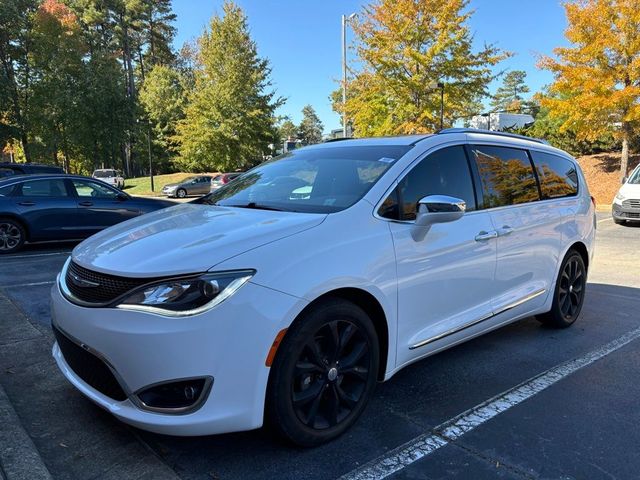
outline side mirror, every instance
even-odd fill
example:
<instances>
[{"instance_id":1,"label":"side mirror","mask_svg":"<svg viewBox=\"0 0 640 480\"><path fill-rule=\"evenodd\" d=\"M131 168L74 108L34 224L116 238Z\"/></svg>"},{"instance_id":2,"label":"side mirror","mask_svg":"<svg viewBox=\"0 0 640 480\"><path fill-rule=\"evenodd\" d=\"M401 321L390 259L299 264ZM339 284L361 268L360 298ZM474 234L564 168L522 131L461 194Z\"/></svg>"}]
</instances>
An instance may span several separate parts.
<instances>
[{"instance_id":1,"label":"side mirror","mask_svg":"<svg viewBox=\"0 0 640 480\"><path fill-rule=\"evenodd\" d=\"M430 195L419 200L413 235L416 241L423 239L431 225L439 223L446 223L458 220L463 216L466 210L466 204L464 200L458 198L442 195Z\"/></svg>"},{"instance_id":2,"label":"side mirror","mask_svg":"<svg viewBox=\"0 0 640 480\"><path fill-rule=\"evenodd\" d=\"M627 176L623 176L621 180L621 184L625 184L627 182L628 178Z\"/></svg>"},{"instance_id":3,"label":"side mirror","mask_svg":"<svg viewBox=\"0 0 640 480\"><path fill-rule=\"evenodd\" d=\"M128 195L122 192L119 192L116 196L117 200L122 201L128 200Z\"/></svg>"}]
</instances>

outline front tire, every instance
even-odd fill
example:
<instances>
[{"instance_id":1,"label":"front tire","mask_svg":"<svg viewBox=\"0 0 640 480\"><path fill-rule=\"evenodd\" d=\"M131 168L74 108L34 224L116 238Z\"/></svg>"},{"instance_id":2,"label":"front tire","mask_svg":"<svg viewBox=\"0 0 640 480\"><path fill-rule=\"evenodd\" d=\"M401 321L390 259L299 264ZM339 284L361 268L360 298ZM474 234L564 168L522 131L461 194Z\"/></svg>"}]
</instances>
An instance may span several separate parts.
<instances>
[{"instance_id":1,"label":"front tire","mask_svg":"<svg viewBox=\"0 0 640 480\"><path fill-rule=\"evenodd\" d=\"M614 217L613 216L613 220L616 225L625 225L626 223L626 221L624 220L617 219Z\"/></svg>"},{"instance_id":2,"label":"front tire","mask_svg":"<svg viewBox=\"0 0 640 480\"><path fill-rule=\"evenodd\" d=\"M187 194L186 190L182 188L177 190L176 195L179 198L184 198L188 195Z\"/></svg>"},{"instance_id":3,"label":"front tire","mask_svg":"<svg viewBox=\"0 0 640 480\"><path fill-rule=\"evenodd\" d=\"M286 334L272 366L266 401L266 417L269 424L285 439L300 446L313 447L334 439L350 428L363 411L375 387L379 363L379 346L375 328L366 313L356 305L343 299L335 298L324 302L295 321Z\"/></svg>"},{"instance_id":4,"label":"front tire","mask_svg":"<svg viewBox=\"0 0 640 480\"><path fill-rule=\"evenodd\" d=\"M570 326L575 322L579 315L584 302L587 270L582 256L576 250L570 250L565 257L561 266L556 283L552 307L550 311L536 317L540 321L544 324L556 328L566 328Z\"/></svg>"},{"instance_id":5,"label":"front tire","mask_svg":"<svg viewBox=\"0 0 640 480\"><path fill-rule=\"evenodd\" d=\"M26 239L26 231L22 224L17 221L10 218L0 218L0 254L6 254L13 253L21 249Z\"/></svg>"}]
</instances>

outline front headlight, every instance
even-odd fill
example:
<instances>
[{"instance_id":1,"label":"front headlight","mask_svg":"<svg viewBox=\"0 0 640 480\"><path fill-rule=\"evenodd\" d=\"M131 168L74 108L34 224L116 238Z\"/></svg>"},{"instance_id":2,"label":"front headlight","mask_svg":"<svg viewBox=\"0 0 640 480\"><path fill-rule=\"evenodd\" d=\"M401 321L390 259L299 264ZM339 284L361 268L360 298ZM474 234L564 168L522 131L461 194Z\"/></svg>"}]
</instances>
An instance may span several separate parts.
<instances>
[{"instance_id":1,"label":"front headlight","mask_svg":"<svg viewBox=\"0 0 640 480\"><path fill-rule=\"evenodd\" d=\"M169 279L153 284L144 286L132 292L118 304L116 308L149 312L175 317L190 316L205 312L219 304L232 295L248 281L255 273L254 269L237 271L210 273L204 274L198 277Z\"/></svg>"},{"instance_id":2,"label":"front headlight","mask_svg":"<svg viewBox=\"0 0 640 480\"><path fill-rule=\"evenodd\" d=\"M616 201L618 201L619 204L620 203L626 199L626 198L622 193L618 192L615 197L614 203Z\"/></svg>"}]
</instances>

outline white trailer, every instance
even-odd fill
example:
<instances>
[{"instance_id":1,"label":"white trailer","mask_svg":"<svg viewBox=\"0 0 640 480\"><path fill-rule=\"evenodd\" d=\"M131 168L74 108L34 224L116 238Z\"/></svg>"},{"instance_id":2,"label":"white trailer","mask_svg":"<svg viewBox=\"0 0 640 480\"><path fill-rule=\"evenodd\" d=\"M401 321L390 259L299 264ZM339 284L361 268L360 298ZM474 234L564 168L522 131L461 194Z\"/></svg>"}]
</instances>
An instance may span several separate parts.
<instances>
[{"instance_id":1,"label":"white trailer","mask_svg":"<svg viewBox=\"0 0 640 480\"><path fill-rule=\"evenodd\" d=\"M522 128L534 122L533 116L526 114L519 114L500 112L473 116L470 122L470 127L472 128L496 131L503 131L512 128Z\"/></svg>"}]
</instances>

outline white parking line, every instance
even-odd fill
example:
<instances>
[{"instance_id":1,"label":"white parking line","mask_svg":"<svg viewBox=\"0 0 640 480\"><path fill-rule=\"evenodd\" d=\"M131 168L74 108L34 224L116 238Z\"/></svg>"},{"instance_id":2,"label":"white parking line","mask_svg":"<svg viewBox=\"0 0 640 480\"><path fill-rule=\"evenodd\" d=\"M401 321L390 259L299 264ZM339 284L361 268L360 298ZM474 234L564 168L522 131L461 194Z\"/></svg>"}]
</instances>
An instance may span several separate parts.
<instances>
[{"instance_id":1,"label":"white parking line","mask_svg":"<svg viewBox=\"0 0 640 480\"><path fill-rule=\"evenodd\" d=\"M600 222L608 221L612 220L612 217L608 217L603 219L597 220L597 223L602 223Z\"/></svg>"},{"instance_id":2,"label":"white parking line","mask_svg":"<svg viewBox=\"0 0 640 480\"><path fill-rule=\"evenodd\" d=\"M488 400L437 426L433 430L418 437L340 478L342 480L381 480L423 458L495 417L546 389L560 380L606 356L640 337L640 327L593 351L550 369Z\"/></svg>"},{"instance_id":3,"label":"white parking line","mask_svg":"<svg viewBox=\"0 0 640 480\"><path fill-rule=\"evenodd\" d=\"M68 255L72 252L68 251L63 251L59 252L55 252L38 254L14 255L8 255L1 257L0 258L11 259L20 259L40 257L60 255Z\"/></svg>"}]
</instances>

